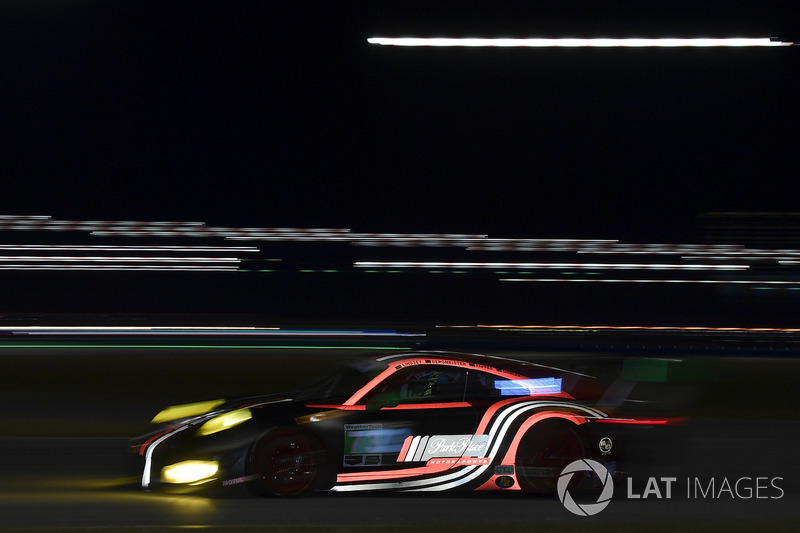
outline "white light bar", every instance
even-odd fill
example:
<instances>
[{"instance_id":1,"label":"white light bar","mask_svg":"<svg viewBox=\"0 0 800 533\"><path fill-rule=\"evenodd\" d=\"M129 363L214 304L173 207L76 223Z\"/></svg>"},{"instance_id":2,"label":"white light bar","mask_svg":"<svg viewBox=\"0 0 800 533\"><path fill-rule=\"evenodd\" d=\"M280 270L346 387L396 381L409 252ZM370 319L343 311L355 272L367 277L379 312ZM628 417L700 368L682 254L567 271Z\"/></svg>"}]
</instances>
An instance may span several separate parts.
<instances>
[{"instance_id":1,"label":"white light bar","mask_svg":"<svg viewBox=\"0 0 800 533\"><path fill-rule=\"evenodd\" d=\"M157 263L239 263L240 259L232 257L135 257L110 256L0 256L0 263L9 262L68 262L91 263L125 263L129 262L136 263L150 262Z\"/></svg>"},{"instance_id":2,"label":"white light bar","mask_svg":"<svg viewBox=\"0 0 800 533\"><path fill-rule=\"evenodd\" d=\"M644 263L534 263L530 262L522 263L500 262L405 262L360 261L354 263L354 268L485 268L492 269L497 268L520 269L528 268L535 269L624 269L647 270L748 270L749 265L726 264L721 265L709 264L666 264Z\"/></svg>"},{"instance_id":3,"label":"white light bar","mask_svg":"<svg viewBox=\"0 0 800 533\"><path fill-rule=\"evenodd\" d=\"M17 251L26 251L30 250L43 251L159 251L174 252L178 251L197 252L257 252L260 250L256 247L236 246L125 246L103 245L30 245L24 244L22 245L0 245L0 251L10 250Z\"/></svg>"},{"instance_id":4,"label":"white light bar","mask_svg":"<svg viewBox=\"0 0 800 533\"><path fill-rule=\"evenodd\" d=\"M588 279L566 278L502 278L498 281L505 282L562 282L585 283L659 283L682 284L733 284L756 285L783 285L800 286L800 281L781 281L769 280L765 281L753 280L708 280L686 279Z\"/></svg>"},{"instance_id":5,"label":"white light bar","mask_svg":"<svg viewBox=\"0 0 800 533\"><path fill-rule=\"evenodd\" d=\"M378 37L373 37L368 39L369 44L415 47L421 46L440 47L532 47L536 48L551 47L577 48L582 47L631 47L635 48L650 47L752 47L793 46L793 42L785 42L768 38L426 38L404 37L400 38Z\"/></svg>"}]
</instances>

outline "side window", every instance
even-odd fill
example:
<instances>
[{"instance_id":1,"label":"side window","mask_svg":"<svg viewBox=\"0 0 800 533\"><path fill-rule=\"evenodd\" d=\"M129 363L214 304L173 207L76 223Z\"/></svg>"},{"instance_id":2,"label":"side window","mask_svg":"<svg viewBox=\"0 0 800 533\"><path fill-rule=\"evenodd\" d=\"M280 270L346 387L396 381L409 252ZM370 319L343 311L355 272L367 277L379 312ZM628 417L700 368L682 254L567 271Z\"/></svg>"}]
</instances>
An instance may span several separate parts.
<instances>
[{"instance_id":1,"label":"side window","mask_svg":"<svg viewBox=\"0 0 800 533\"><path fill-rule=\"evenodd\" d=\"M496 381L503 379L498 376L475 370L470 370L466 377L467 382L465 387L466 395L466 401L494 400L500 398L501 392L496 386Z\"/></svg>"},{"instance_id":2,"label":"side window","mask_svg":"<svg viewBox=\"0 0 800 533\"><path fill-rule=\"evenodd\" d=\"M463 368L444 366L419 366L401 370L390 377L368 395L366 399L380 393L392 393L396 394L400 403L464 402L466 372Z\"/></svg>"},{"instance_id":3,"label":"side window","mask_svg":"<svg viewBox=\"0 0 800 533\"><path fill-rule=\"evenodd\" d=\"M467 401L490 400L498 399L502 397L527 396L541 396L561 393L562 389L562 378L548 377L511 379L480 371L470 370L467 375L466 396Z\"/></svg>"}]
</instances>

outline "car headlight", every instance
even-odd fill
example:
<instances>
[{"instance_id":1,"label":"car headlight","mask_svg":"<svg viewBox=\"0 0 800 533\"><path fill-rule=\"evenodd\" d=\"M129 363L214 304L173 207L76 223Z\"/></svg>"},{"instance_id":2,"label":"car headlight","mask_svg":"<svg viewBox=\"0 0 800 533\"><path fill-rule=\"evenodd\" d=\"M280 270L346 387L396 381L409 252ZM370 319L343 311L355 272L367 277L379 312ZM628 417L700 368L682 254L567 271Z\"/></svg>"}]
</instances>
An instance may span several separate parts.
<instances>
[{"instance_id":1,"label":"car headlight","mask_svg":"<svg viewBox=\"0 0 800 533\"><path fill-rule=\"evenodd\" d=\"M252 414L250 410L245 408L236 410L214 417L203 424L196 433L201 436L206 435L210 435L231 428L252 418Z\"/></svg>"},{"instance_id":2,"label":"car headlight","mask_svg":"<svg viewBox=\"0 0 800 533\"><path fill-rule=\"evenodd\" d=\"M168 407L157 414L151 421L151 423L159 423L200 415L208 413L217 407L225 403L224 399L215 400L172 406Z\"/></svg>"},{"instance_id":3,"label":"car headlight","mask_svg":"<svg viewBox=\"0 0 800 533\"><path fill-rule=\"evenodd\" d=\"M219 466L218 461L207 461L189 460L169 465L163 468L161 472L161 480L166 483L180 483L182 484L193 483L210 478L217 473Z\"/></svg>"}]
</instances>

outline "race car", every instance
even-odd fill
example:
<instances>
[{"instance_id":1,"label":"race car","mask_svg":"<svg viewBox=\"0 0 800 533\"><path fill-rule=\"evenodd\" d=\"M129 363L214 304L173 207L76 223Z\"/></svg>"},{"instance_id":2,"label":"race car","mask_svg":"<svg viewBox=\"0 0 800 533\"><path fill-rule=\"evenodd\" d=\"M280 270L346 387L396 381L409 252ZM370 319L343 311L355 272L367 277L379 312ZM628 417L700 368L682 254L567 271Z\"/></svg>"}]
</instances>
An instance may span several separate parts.
<instances>
[{"instance_id":1,"label":"race car","mask_svg":"<svg viewBox=\"0 0 800 533\"><path fill-rule=\"evenodd\" d=\"M168 407L152 418L153 430L131 442L131 449L141 461L143 489L177 492L245 488L254 493L287 496L313 491L420 491L481 490L553 493L562 469L577 458L593 458L613 472L619 448L613 429L619 425L641 421L618 417L577 395L578 383L591 377L555 367L493 356L431 351L415 351L383 355L350 363L322 381L292 395L253 396L231 400L218 400Z\"/></svg>"}]
</instances>

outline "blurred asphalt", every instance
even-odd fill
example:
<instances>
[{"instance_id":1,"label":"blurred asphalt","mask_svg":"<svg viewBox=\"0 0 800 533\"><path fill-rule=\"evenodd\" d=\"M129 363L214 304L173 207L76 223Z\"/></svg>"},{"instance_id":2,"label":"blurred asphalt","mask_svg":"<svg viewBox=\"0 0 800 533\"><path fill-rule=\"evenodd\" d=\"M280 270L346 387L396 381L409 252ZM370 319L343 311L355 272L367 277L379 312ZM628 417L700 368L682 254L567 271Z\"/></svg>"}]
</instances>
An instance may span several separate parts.
<instances>
[{"instance_id":1,"label":"blurred asphalt","mask_svg":"<svg viewBox=\"0 0 800 533\"><path fill-rule=\"evenodd\" d=\"M121 348L0 348L2 370L0 400L0 529L45 530L55 527L70 530L103 529L155 531L188 526L246 530L390 531L410 526L423 531L438 531L447 524L469 531L500 528L506 532L545 527L551 530L676 530L793 530L800 521L800 469L796 464L796 443L800 441L800 424L793 385L800 376L800 359L748 354L747 358L652 349L642 356L693 362L664 382L643 383L639 394L671 414L691 414L689 424L640 460L633 488L641 494L647 475L678 477L674 499L627 499L625 486L618 483L612 504L597 517L574 517L555 499L525 497L513 494L445 495L317 495L296 499L245 498L238 499L148 494L137 489L122 452L126 438L142 430L156 411L169 404L248 393L291 390L349 357L369 355L370 351L345 349L143 349ZM585 368L609 382L620 376L631 353L598 350L525 352L515 349L484 352L533 358L546 363ZM686 498L686 480L734 480L743 477L780 478L781 498Z\"/></svg>"}]
</instances>

